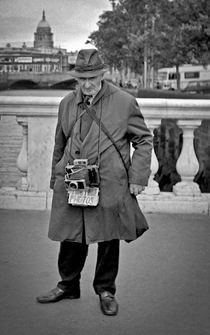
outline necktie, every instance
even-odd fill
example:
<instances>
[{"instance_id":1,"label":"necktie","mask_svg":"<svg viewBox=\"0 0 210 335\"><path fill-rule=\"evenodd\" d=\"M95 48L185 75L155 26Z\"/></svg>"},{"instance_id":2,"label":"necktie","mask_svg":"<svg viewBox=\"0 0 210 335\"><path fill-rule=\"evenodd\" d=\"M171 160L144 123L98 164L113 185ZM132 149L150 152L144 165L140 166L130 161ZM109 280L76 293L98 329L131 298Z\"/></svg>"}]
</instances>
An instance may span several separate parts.
<instances>
[{"instance_id":1,"label":"necktie","mask_svg":"<svg viewBox=\"0 0 210 335\"><path fill-rule=\"evenodd\" d=\"M82 142L83 142L87 134L88 133L91 126L93 120L92 119L86 111L81 118L80 131L80 138ZM93 97L89 96L85 96L84 100L87 105L91 105L90 104L89 100Z\"/></svg>"},{"instance_id":2,"label":"necktie","mask_svg":"<svg viewBox=\"0 0 210 335\"><path fill-rule=\"evenodd\" d=\"M84 95L84 102L89 106L92 102L93 97L90 95Z\"/></svg>"}]
</instances>

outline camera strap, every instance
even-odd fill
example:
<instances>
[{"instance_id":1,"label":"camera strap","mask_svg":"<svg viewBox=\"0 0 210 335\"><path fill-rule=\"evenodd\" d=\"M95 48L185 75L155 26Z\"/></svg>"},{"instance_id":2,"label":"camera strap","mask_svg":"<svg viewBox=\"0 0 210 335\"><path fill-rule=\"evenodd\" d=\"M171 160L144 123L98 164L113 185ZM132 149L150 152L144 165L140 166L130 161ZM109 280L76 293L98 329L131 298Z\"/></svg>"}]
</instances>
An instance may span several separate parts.
<instances>
[{"instance_id":1,"label":"camera strap","mask_svg":"<svg viewBox=\"0 0 210 335\"><path fill-rule=\"evenodd\" d=\"M86 111L97 124L102 130L109 139L112 142L116 149L122 161L125 168L127 175L128 173L128 171L123 157L119 148L117 144L114 140L113 138L106 127L96 115L97 114L93 111L95 110L91 110L86 103L83 103L83 105Z\"/></svg>"}]
</instances>

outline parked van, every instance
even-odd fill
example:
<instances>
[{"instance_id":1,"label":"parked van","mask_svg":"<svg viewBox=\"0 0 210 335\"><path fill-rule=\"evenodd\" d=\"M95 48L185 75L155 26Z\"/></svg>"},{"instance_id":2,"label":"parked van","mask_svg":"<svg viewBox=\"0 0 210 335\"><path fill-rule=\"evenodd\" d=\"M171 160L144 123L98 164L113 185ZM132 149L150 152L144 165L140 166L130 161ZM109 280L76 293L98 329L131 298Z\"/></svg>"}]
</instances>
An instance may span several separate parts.
<instances>
[{"instance_id":1,"label":"parked van","mask_svg":"<svg viewBox=\"0 0 210 335\"><path fill-rule=\"evenodd\" d=\"M201 65L197 65L185 64L187 65L180 66L178 75L180 79L180 90L184 90L190 82L209 80L210 80L210 64L205 67ZM157 80L159 84L159 87L166 90L177 90L177 78L176 67L171 67L173 68L162 68L158 70L158 76Z\"/></svg>"}]
</instances>

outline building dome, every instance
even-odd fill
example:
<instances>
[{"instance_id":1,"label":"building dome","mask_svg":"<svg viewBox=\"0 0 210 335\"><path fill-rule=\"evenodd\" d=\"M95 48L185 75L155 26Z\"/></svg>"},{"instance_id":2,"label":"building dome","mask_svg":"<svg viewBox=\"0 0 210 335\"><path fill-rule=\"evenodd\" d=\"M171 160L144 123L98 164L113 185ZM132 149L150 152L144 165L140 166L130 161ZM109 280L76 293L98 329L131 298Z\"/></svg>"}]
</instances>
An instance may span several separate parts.
<instances>
[{"instance_id":1,"label":"building dome","mask_svg":"<svg viewBox=\"0 0 210 335\"><path fill-rule=\"evenodd\" d=\"M34 41L34 47L37 48L53 48L53 35L51 32L51 28L49 24L46 20L45 15L45 11L43 11L43 14L42 19L38 24L36 31L36 33L34 33L35 38Z\"/></svg>"},{"instance_id":2,"label":"building dome","mask_svg":"<svg viewBox=\"0 0 210 335\"><path fill-rule=\"evenodd\" d=\"M46 21L45 16L45 11L43 11L43 17L41 21L39 23L37 27L37 29L40 28L50 28L51 30L51 28L48 22Z\"/></svg>"}]
</instances>

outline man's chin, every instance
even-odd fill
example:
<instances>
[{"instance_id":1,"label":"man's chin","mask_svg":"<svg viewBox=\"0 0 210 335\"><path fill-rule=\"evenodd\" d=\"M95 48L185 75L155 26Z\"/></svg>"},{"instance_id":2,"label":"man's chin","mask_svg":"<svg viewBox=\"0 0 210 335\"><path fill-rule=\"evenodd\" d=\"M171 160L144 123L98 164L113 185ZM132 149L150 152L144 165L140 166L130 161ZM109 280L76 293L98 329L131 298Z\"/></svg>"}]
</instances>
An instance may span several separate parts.
<instances>
[{"instance_id":1,"label":"man's chin","mask_svg":"<svg viewBox=\"0 0 210 335\"><path fill-rule=\"evenodd\" d=\"M86 95L90 95L90 96L94 95L95 92L91 91L83 91L83 94Z\"/></svg>"}]
</instances>

